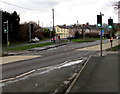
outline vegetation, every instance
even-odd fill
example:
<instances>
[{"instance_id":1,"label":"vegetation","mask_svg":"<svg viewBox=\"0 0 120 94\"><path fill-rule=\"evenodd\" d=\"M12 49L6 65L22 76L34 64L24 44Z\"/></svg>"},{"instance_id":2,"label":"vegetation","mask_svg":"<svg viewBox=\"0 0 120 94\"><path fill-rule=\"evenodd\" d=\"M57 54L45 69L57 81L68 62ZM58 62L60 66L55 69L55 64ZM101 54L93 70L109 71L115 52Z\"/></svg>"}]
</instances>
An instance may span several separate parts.
<instances>
[{"instance_id":1,"label":"vegetation","mask_svg":"<svg viewBox=\"0 0 120 94\"><path fill-rule=\"evenodd\" d=\"M120 45L113 47L112 50L111 49L107 49L107 51L117 51L120 50Z\"/></svg>"},{"instance_id":2,"label":"vegetation","mask_svg":"<svg viewBox=\"0 0 120 94\"><path fill-rule=\"evenodd\" d=\"M44 47L42 46L52 45L54 43L44 43L40 44L33 44L24 46L12 47L11 47L5 50L17 51L15 50L24 50L33 48L38 47Z\"/></svg>"},{"instance_id":3,"label":"vegetation","mask_svg":"<svg viewBox=\"0 0 120 94\"><path fill-rule=\"evenodd\" d=\"M18 35L17 37L19 30L20 32L19 28L19 24L20 18L16 11L12 12L14 13L9 13L5 11L2 11L2 26L3 24L2 29L2 42L5 43L6 43L7 39L6 41L6 35L8 34L4 33L4 21L5 23L8 19L8 27L9 37L9 41L16 41L18 39Z\"/></svg>"},{"instance_id":4,"label":"vegetation","mask_svg":"<svg viewBox=\"0 0 120 94\"><path fill-rule=\"evenodd\" d=\"M81 43L86 42L92 42L100 39L98 38L85 38L83 39L72 39L73 42Z\"/></svg>"}]
</instances>

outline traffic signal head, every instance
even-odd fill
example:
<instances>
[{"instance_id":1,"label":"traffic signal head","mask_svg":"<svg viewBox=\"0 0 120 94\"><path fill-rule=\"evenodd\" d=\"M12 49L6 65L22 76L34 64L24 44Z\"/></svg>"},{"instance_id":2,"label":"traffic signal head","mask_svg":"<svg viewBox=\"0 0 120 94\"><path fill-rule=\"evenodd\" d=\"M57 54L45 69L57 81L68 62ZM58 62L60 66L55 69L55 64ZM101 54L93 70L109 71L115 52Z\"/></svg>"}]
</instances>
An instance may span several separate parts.
<instances>
[{"instance_id":1,"label":"traffic signal head","mask_svg":"<svg viewBox=\"0 0 120 94\"><path fill-rule=\"evenodd\" d=\"M102 15L97 15L97 25L98 27L102 27Z\"/></svg>"},{"instance_id":2,"label":"traffic signal head","mask_svg":"<svg viewBox=\"0 0 120 94\"><path fill-rule=\"evenodd\" d=\"M108 19L108 27L111 29L113 26L113 19Z\"/></svg>"},{"instance_id":3,"label":"traffic signal head","mask_svg":"<svg viewBox=\"0 0 120 94\"><path fill-rule=\"evenodd\" d=\"M7 33L7 23L4 23L3 25L3 29L4 33Z\"/></svg>"}]
</instances>

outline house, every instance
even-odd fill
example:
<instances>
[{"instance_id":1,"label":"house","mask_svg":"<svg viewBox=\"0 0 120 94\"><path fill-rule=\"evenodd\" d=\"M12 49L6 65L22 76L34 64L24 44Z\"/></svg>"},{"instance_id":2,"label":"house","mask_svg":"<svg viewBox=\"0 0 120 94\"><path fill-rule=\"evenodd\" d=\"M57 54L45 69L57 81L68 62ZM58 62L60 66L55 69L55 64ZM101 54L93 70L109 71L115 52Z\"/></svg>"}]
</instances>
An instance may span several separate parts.
<instances>
[{"instance_id":1,"label":"house","mask_svg":"<svg viewBox=\"0 0 120 94\"><path fill-rule=\"evenodd\" d=\"M59 25L55 26L56 35L59 36L61 37L59 38L66 38L71 37L75 37L75 33L78 32L78 33L83 35L89 33L93 32L92 33L100 34L100 29L95 25L90 25L87 23L88 24L79 25L73 24L75 25L70 25L66 26L65 24L63 25Z\"/></svg>"},{"instance_id":2,"label":"house","mask_svg":"<svg viewBox=\"0 0 120 94\"><path fill-rule=\"evenodd\" d=\"M64 25L58 25L56 26L55 27L56 35L59 36L61 37L59 38L66 38L70 36L70 30L68 26Z\"/></svg>"},{"instance_id":3,"label":"house","mask_svg":"<svg viewBox=\"0 0 120 94\"><path fill-rule=\"evenodd\" d=\"M93 33L100 34L100 30L101 32L100 28L99 28L95 25L89 25L85 26L89 29L89 32L86 31L86 33L91 33L92 32Z\"/></svg>"}]
</instances>

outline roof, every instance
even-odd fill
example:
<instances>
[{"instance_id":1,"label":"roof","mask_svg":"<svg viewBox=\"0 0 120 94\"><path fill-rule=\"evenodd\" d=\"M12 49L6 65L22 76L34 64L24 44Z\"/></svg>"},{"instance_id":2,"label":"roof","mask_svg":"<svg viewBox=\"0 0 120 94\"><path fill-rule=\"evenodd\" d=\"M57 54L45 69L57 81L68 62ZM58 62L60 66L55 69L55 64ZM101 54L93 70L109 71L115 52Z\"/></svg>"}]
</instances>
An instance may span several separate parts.
<instances>
[{"instance_id":1,"label":"roof","mask_svg":"<svg viewBox=\"0 0 120 94\"><path fill-rule=\"evenodd\" d=\"M99 29L97 26L93 25L87 25L83 26L79 25L68 25L70 26L62 25L56 25L60 28L67 29L97 29L95 30Z\"/></svg>"}]
</instances>

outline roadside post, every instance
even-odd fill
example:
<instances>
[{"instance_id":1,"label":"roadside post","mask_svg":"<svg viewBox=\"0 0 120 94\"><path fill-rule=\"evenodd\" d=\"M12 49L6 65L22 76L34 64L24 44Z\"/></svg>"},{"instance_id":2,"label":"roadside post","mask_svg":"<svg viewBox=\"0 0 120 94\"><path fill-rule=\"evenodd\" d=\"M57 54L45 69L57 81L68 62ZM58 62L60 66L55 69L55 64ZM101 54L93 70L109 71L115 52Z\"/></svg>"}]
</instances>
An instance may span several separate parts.
<instances>
[{"instance_id":1,"label":"roadside post","mask_svg":"<svg viewBox=\"0 0 120 94\"><path fill-rule=\"evenodd\" d=\"M102 16L103 16L105 15L100 12L100 15L97 15L97 25L100 29L100 51L102 57Z\"/></svg>"},{"instance_id":2,"label":"roadside post","mask_svg":"<svg viewBox=\"0 0 120 94\"><path fill-rule=\"evenodd\" d=\"M31 45L31 26L29 22L29 42Z\"/></svg>"},{"instance_id":3,"label":"roadside post","mask_svg":"<svg viewBox=\"0 0 120 94\"><path fill-rule=\"evenodd\" d=\"M110 38L111 46L111 52L112 50L112 46L113 38Z\"/></svg>"},{"instance_id":4,"label":"roadside post","mask_svg":"<svg viewBox=\"0 0 120 94\"><path fill-rule=\"evenodd\" d=\"M112 41L113 43L112 33L113 23L113 19L110 17L108 20L108 26L110 33L110 38L111 48L111 52L112 50Z\"/></svg>"}]
</instances>

